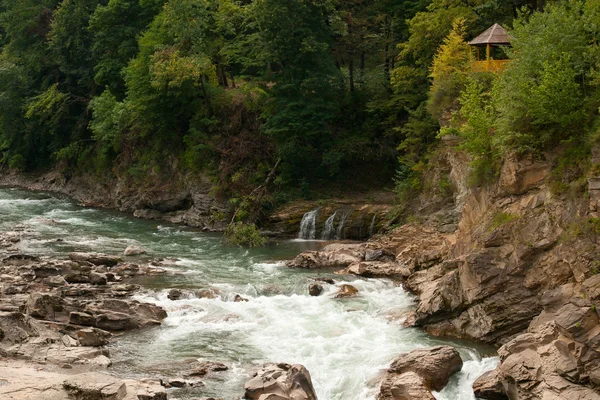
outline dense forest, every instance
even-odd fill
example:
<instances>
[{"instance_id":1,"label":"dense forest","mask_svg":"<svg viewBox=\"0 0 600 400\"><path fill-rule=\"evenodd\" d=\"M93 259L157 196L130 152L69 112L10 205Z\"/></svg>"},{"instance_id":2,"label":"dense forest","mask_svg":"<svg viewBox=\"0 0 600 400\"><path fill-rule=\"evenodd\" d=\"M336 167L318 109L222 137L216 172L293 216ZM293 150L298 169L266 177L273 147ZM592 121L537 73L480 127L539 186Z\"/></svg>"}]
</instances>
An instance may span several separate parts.
<instances>
[{"instance_id":1,"label":"dense forest","mask_svg":"<svg viewBox=\"0 0 600 400\"><path fill-rule=\"evenodd\" d=\"M463 136L463 148L473 156L473 184L481 184L495 176L501 153L508 151L540 153L566 142L573 143L573 161L586 152L598 129L600 6L599 1L481 0L1 0L0 5L0 164L15 170L42 170L57 166L72 173L125 174L138 180L174 164L181 170L209 175L222 193L259 186L277 165L275 182L280 193L305 197L314 184L370 175L373 183L395 181L400 193L420 189L420 174L427 164L428 154L444 134ZM512 48L505 49L512 61L504 73L471 72L468 41L494 23L501 23L512 35Z\"/></svg>"}]
</instances>

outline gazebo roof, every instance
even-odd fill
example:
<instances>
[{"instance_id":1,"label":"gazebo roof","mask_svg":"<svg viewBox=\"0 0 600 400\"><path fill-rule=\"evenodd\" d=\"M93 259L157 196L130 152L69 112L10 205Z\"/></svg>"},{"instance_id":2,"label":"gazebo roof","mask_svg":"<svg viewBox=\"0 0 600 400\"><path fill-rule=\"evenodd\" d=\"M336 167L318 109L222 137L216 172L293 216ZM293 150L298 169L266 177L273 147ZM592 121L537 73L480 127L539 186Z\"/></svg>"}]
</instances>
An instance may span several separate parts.
<instances>
[{"instance_id":1,"label":"gazebo roof","mask_svg":"<svg viewBox=\"0 0 600 400\"><path fill-rule=\"evenodd\" d=\"M490 44L509 45L511 37L504 28L500 25L496 23L489 28L467 44L474 46Z\"/></svg>"}]
</instances>

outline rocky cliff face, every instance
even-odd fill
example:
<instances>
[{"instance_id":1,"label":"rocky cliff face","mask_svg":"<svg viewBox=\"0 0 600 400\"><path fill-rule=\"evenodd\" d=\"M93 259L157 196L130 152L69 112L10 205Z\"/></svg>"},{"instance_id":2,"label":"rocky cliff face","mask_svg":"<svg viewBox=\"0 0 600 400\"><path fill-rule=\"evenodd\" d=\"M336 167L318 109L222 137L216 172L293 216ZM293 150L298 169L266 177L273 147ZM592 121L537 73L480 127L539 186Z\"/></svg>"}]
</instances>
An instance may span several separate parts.
<instances>
[{"instance_id":1,"label":"rocky cliff face","mask_svg":"<svg viewBox=\"0 0 600 400\"><path fill-rule=\"evenodd\" d=\"M487 376L478 393L482 398L493 399L505 398L518 399L600 398L600 382L597 375L600 362L600 326L598 322L600 302L599 256L600 222L596 218L600 197L598 178L589 176L588 187L582 188L577 182L561 196L551 189L551 174L556 155L547 155L544 161L506 156L497 183L483 188L469 189L465 156L456 150L454 141L448 139L444 153L454 189L454 202L432 212L419 215L420 222L403 226L382 238L351 249L330 248L323 251L302 254L289 265L314 268L322 264L346 268L347 272L368 276L392 276L403 280L405 287L419 295L417 309L407 320L407 324L424 327L431 334L454 336L498 345L502 363L496 372ZM432 215L459 215L455 232L448 232ZM428 210L426 193L419 201L419 211Z\"/></svg>"}]
</instances>

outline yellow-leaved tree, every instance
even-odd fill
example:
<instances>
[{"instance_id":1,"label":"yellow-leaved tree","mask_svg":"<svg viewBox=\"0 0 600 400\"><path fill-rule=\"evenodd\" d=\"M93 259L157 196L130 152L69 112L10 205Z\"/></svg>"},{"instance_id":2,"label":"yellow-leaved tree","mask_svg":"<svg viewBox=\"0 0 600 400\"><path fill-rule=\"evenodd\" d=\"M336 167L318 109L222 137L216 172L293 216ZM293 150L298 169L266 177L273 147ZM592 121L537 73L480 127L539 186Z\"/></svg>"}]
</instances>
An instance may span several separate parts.
<instances>
[{"instance_id":1,"label":"yellow-leaved tree","mask_svg":"<svg viewBox=\"0 0 600 400\"><path fill-rule=\"evenodd\" d=\"M457 18L453 24L453 29L439 48L434 58L433 63L430 69L430 76L432 79L432 85L430 90L429 109L433 116L439 119L442 125L450 120L452 113L458 106L458 99L461 92L465 87L467 80L469 68L470 50L468 45L465 41L466 30L465 26L466 22L464 18Z\"/></svg>"}]
</instances>

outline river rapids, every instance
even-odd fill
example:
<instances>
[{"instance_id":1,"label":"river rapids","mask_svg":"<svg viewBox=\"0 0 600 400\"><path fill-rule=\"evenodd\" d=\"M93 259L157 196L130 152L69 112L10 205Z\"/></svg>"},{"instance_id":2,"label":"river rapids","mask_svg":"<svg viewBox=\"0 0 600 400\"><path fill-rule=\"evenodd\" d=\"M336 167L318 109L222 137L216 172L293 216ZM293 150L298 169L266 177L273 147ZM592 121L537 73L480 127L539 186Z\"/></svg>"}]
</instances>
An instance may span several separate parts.
<instances>
[{"instance_id":1,"label":"river rapids","mask_svg":"<svg viewBox=\"0 0 600 400\"><path fill-rule=\"evenodd\" d=\"M146 289L136 298L163 306L169 314L162 326L121 335L110 348L113 364L108 371L123 377L178 377L191 360L222 362L231 368L204 380L205 387L178 390L173 396L182 399L203 396L213 396L229 400L242 398L244 383L258 366L266 362L300 363L307 367L320 400L358 400L375 399L382 370L400 353L437 344L449 344L457 348L465 362L462 371L456 374L445 389L435 395L438 400L474 400L471 383L483 373L494 368L498 361L492 350L467 343L431 338L419 329L402 327L403 316L415 306L413 297L392 281L336 275L329 272L292 270L284 267L281 261L320 244L310 241L278 241L262 249L245 249L223 245L220 236L178 226L137 219L119 213L82 207L70 200L49 194L0 187L0 231L22 230L24 234L19 249L22 253L63 257L70 251L96 251L119 256L128 245L139 245L149 253L129 261L141 263L160 258L168 271L164 276L136 279ZM308 286L315 278L334 279L334 284L323 284L325 291L320 297L308 297ZM350 283L359 290L359 297L337 300L333 294L343 283ZM219 295L216 299L200 298L192 294L200 289L210 289ZM170 300L166 294L173 288L182 289L186 294L179 300ZM237 294L250 301L233 302Z\"/></svg>"}]
</instances>

